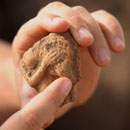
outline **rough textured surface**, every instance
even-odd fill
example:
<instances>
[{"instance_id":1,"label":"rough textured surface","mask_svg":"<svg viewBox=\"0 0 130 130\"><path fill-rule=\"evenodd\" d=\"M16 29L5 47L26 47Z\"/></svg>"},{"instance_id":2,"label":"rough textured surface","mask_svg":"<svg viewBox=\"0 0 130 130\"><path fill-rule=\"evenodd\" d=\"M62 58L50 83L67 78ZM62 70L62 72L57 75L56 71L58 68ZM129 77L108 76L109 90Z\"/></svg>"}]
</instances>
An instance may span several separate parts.
<instances>
[{"instance_id":1,"label":"rough textured surface","mask_svg":"<svg viewBox=\"0 0 130 130\"><path fill-rule=\"evenodd\" d=\"M43 91L51 82L60 77L67 77L70 79L71 79L73 86L80 80L80 69L79 65L80 55L79 50L77 45L68 31L64 33L59 34L57 33L51 33L47 36L42 39L36 43L35 42L34 46L24 53L24 55L21 61L20 62L20 68L23 75L29 84L33 87L39 92ZM75 89L72 89L72 90L68 96L65 100L63 104L65 104L69 102L74 100L74 94L73 90Z\"/></svg>"}]
</instances>

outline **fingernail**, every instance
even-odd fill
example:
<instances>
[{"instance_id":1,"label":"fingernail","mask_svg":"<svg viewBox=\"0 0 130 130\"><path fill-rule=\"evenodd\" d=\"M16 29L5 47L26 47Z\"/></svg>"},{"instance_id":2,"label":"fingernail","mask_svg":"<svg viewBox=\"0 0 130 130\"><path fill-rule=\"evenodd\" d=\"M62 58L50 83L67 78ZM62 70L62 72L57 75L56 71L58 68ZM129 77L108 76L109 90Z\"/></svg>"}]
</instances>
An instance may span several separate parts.
<instances>
[{"instance_id":1,"label":"fingernail","mask_svg":"<svg viewBox=\"0 0 130 130\"><path fill-rule=\"evenodd\" d=\"M92 34L88 31L86 27L80 27L78 31L80 39L87 38L92 38L93 40L93 38Z\"/></svg>"},{"instance_id":2,"label":"fingernail","mask_svg":"<svg viewBox=\"0 0 130 130\"><path fill-rule=\"evenodd\" d=\"M70 91L72 87L72 85L71 81L66 79L67 80L64 80L61 87L61 91L66 95L68 95L68 94Z\"/></svg>"},{"instance_id":3,"label":"fingernail","mask_svg":"<svg viewBox=\"0 0 130 130\"><path fill-rule=\"evenodd\" d=\"M53 23L57 23L64 20L64 19L60 17L56 17L52 19L52 21Z\"/></svg>"},{"instance_id":4,"label":"fingernail","mask_svg":"<svg viewBox=\"0 0 130 130\"><path fill-rule=\"evenodd\" d=\"M111 58L106 49L104 48L100 48L98 54L98 58L101 64L108 64L106 63L110 62Z\"/></svg>"},{"instance_id":5,"label":"fingernail","mask_svg":"<svg viewBox=\"0 0 130 130\"><path fill-rule=\"evenodd\" d=\"M116 48L125 47L125 43L119 38L116 38L115 41L115 46Z\"/></svg>"}]
</instances>

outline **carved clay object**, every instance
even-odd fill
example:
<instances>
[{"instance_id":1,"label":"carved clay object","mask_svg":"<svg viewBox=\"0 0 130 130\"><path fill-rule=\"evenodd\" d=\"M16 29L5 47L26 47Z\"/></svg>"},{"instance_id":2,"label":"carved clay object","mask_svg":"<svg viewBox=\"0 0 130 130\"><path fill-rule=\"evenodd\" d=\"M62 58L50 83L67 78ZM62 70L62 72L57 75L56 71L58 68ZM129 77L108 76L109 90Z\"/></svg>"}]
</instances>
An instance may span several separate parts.
<instances>
[{"instance_id":1,"label":"carved clay object","mask_svg":"<svg viewBox=\"0 0 130 130\"><path fill-rule=\"evenodd\" d=\"M70 32L67 32L63 33L50 33L50 34L34 44L32 48L28 49L24 54L23 57L20 62L20 69L24 77L27 81L31 87L33 87L39 92L43 91L48 85L56 79L60 77L68 77L72 82L72 84L73 86L71 91L67 97L64 101L62 105L72 101L74 101L74 87L76 83L80 80L80 53L77 45L71 35Z\"/></svg>"}]
</instances>

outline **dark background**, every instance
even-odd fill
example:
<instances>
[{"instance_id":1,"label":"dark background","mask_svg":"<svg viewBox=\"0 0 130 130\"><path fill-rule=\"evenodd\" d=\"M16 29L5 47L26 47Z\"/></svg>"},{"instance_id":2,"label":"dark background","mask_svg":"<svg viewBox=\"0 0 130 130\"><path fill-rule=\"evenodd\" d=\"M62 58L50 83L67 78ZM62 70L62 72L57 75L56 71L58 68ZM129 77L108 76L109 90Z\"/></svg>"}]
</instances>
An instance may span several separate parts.
<instances>
[{"instance_id":1,"label":"dark background","mask_svg":"<svg viewBox=\"0 0 130 130\"><path fill-rule=\"evenodd\" d=\"M129 56L130 46L128 43L130 42L130 0L63 0L61 1L71 6L78 5L82 5L87 8L91 12L100 9L104 9L108 11L114 15L118 18L123 27L126 39L127 47L123 54L117 55L113 53L113 59L112 63L108 67L104 68L102 73L98 87L93 97L84 105L78 108L73 109L73 111L68 112L65 116L59 119L49 128L47 130L92 130L130 130L130 66L130 60ZM11 42L13 38L20 26L28 20L36 15L40 8L41 8L52 0L0 0L0 38Z\"/></svg>"}]
</instances>

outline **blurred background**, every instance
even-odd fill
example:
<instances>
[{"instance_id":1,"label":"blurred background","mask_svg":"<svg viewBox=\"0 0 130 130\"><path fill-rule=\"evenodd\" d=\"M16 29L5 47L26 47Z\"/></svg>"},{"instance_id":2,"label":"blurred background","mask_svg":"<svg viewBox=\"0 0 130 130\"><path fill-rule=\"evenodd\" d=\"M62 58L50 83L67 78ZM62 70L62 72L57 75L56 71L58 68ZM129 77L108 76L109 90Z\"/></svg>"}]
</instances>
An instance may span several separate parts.
<instances>
[{"instance_id":1,"label":"blurred background","mask_svg":"<svg viewBox=\"0 0 130 130\"><path fill-rule=\"evenodd\" d=\"M129 56L130 46L129 44L130 40L130 0L73 0L63 0L61 1L70 6L78 5L82 5L87 8L91 12L100 9L106 10L116 16L120 22L124 30L127 45L126 49L121 55L113 54L113 59L111 64L103 69L97 90L91 99L83 106L76 108L69 112L63 117L59 119L51 126L46 130L73 130L71 129L80 130L130 130L130 66L130 60ZM28 20L36 15L40 8L53 1L49 0L10 0L0 0L0 38L5 40L11 42L13 38L20 26Z\"/></svg>"}]
</instances>

